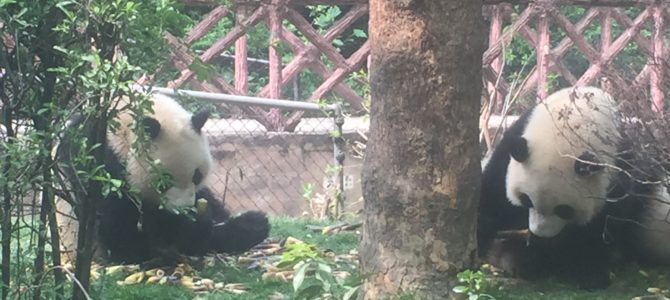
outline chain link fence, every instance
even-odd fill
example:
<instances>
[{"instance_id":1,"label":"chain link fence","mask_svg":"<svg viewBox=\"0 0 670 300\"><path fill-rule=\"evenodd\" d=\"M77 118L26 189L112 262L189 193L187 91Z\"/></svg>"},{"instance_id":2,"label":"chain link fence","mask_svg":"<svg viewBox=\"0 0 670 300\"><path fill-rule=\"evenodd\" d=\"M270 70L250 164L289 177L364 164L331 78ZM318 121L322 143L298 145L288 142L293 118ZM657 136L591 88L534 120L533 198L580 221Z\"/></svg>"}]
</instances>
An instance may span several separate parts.
<instances>
[{"instance_id":1,"label":"chain link fence","mask_svg":"<svg viewBox=\"0 0 670 300\"><path fill-rule=\"evenodd\" d=\"M247 210L261 210L271 215L282 216L301 216L307 214L313 215L322 200L341 201L344 194L342 190L345 185L352 187L350 176L345 184L343 172L344 146L342 135L343 119L338 105L319 105L310 103L170 89L153 87L152 90L179 98L185 96L214 104L218 110L235 111L235 113L212 118L206 124L203 130L208 136L215 165L208 182L211 189L225 200L228 208L234 213ZM265 116L243 113L241 107L257 105L282 109L283 112L304 111L303 117L293 132L281 132L269 131L257 120Z\"/></svg>"}]
</instances>

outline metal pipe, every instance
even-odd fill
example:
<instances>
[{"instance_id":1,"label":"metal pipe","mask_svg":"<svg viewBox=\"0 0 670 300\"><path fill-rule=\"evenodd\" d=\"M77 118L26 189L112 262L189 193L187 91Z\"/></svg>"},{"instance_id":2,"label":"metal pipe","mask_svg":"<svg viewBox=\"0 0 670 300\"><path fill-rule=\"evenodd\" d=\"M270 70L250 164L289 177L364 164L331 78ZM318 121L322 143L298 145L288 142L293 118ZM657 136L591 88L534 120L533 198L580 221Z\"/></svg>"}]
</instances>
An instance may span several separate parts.
<instances>
[{"instance_id":1,"label":"metal pipe","mask_svg":"<svg viewBox=\"0 0 670 300\"><path fill-rule=\"evenodd\" d=\"M266 106L278 108L313 111L329 111L333 112L339 110L339 105L335 104L319 105L319 104L294 101L246 96L234 95L228 94L176 89L157 87L148 87L144 90L158 92L162 94L174 96L180 96L184 95L200 99L211 101L218 101L243 105L249 105Z\"/></svg>"}]
</instances>

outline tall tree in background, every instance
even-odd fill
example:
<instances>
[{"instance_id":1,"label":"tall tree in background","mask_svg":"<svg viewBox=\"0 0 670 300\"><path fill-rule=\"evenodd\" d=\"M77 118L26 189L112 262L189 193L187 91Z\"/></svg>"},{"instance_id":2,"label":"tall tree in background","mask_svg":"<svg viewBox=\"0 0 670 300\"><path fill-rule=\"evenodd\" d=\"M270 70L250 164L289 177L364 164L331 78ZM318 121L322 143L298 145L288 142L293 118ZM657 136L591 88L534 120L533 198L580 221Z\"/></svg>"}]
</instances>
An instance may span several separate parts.
<instances>
[{"instance_id":1,"label":"tall tree in background","mask_svg":"<svg viewBox=\"0 0 670 300\"><path fill-rule=\"evenodd\" d=\"M365 225L360 250L363 274L368 276L362 291L363 299L376 299L408 293L423 299L446 299L451 289L450 282L458 271L473 265L476 254L476 215L479 193L480 155L477 136L481 90L481 58L485 37L481 14L482 0L393 1L389 0L370 0L370 37L372 44L371 87L372 99L370 137L363 170L364 216Z\"/></svg>"}]
</instances>

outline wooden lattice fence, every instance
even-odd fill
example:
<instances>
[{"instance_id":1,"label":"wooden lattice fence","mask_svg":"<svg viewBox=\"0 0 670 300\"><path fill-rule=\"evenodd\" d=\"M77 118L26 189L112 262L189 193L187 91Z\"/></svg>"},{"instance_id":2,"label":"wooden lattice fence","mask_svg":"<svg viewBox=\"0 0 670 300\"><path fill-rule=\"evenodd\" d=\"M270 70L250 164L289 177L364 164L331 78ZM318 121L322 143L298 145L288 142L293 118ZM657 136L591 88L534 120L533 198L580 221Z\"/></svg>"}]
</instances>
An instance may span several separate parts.
<instances>
[{"instance_id":1,"label":"wooden lattice fence","mask_svg":"<svg viewBox=\"0 0 670 300\"><path fill-rule=\"evenodd\" d=\"M512 6L506 2L488 8L491 24L489 35L489 47L483 57L484 74L490 91L499 101L502 96L510 93L510 84L501 76L503 63L503 48L515 37L522 38L535 48L537 63L522 84L519 93L523 95L535 89L538 100L545 99L550 91L547 87L548 77L552 72L571 85L599 84L599 79L608 83L622 99L635 99L634 95L649 94L655 111L663 113L665 106L664 87L667 83L668 58L670 54L670 48L667 44L668 34L666 23L670 1L571 1L540 0L536 1L523 1L529 5L515 17L510 17L513 11ZM646 57L647 63L632 79L626 78L613 63L623 49L632 45L637 46L640 54ZM574 47L588 60L589 67L580 74L572 73L562 58ZM573 24L561 10L563 6L576 4L584 5L588 8L578 21ZM584 36L584 32L600 20L600 39L595 44ZM561 41L551 44L550 39L551 32L562 32L566 35ZM630 12L623 9L632 6L639 7L639 13L631 17ZM616 25L621 32L617 37L613 33L613 29ZM643 33L643 28L651 32L651 37L646 37Z\"/></svg>"},{"instance_id":2,"label":"wooden lattice fence","mask_svg":"<svg viewBox=\"0 0 670 300\"><path fill-rule=\"evenodd\" d=\"M642 94L649 94L656 111L663 112L665 107L664 86L670 53L666 23L670 1L654 0L484 0L486 18L490 21L489 46L483 56L484 79L495 102L500 103L505 95L524 96L535 90L538 100L542 100L551 92L547 85L551 78L559 78L570 85L598 84L605 81L626 99ZM178 77L169 82L168 87L182 87L186 82L196 89L240 95L250 95L248 84L247 30L264 21L271 34L268 43L269 81L255 96L280 99L281 89L307 68L324 80L305 101L317 101L332 91L343 99L355 110L361 109L364 99L342 81L350 74L364 66L370 51L369 43L365 42L350 57L344 57L333 45L333 41L355 22L367 14L367 1L358 0L309 1L302 0L237 1L227 6L211 0L183 0L185 4L211 7L211 11L182 39L166 33L165 37L173 47L173 64L180 72ZM536 63L519 86L511 87L504 70L504 48L515 38L521 38L535 49ZM190 67L195 59L207 63L234 45L235 49L234 82L230 82L216 73L208 81L198 81ZM345 12L332 26L322 33L317 32L310 22L297 11L296 7L317 4L341 5ZM303 112L293 112L287 116L277 109L264 110L260 108L242 108L268 129L276 131L294 130ZM623 76L613 63L624 48L635 45L648 62L632 79ZM204 52L197 56L188 48L196 41L204 36L223 18L232 15L236 18L236 25ZM576 74L564 60L567 53L576 50L589 62L588 69ZM588 8L578 21L573 22L560 9L574 4ZM277 46L280 42L289 45L294 58L286 64L281 64L281 54ZM600 25L600 39L595 43L584 36L585 30ZM637 6L640 12L633 16L624 9ZM563 38L552 42L551 35L561 31ZM643 29L651 32L651 37L643 35ZM617 36L612 32L615 27L621 32ZM290 31L287 22L295 29ZM492 108L499 111L500 105Z\"/></svg>"},{"instance_id":3,"label":"wooden lattice fence","mask_svg":"<svg viewBox=\"0 0 670 300\"><path fill-rule=\"evenodd\" d=\"M187 1L191 4L212 5L212 10L183 38L179 39L169 33L165 33L165 37L174 49L172 62L177 69L181 70L180 75L168 83L168 87L180 87L188 82L195 88L205 91L242 95L248 95L247 30L260 22L266 22L270 32L270 39L268 43L269 81L255 96L280 99L281 89L303 70L309 69L324 80L305 101L316 102L332 90L347 102L353 110L362 109L363 98L343 82L348 75L360 69L366 62L370 49L369 42L364 42L360 48L348 57L344 57L333 45L333 40L358 19L367 14L367 5L363 3L351 5L345 13L324 32L320 33L299 13L285 0L273 0L268 2L237 2L234 8L215 4L211 1ZM195 72L189 68L196 58L189 50L191 44L204 36L223 18L234 13L238 24L197 57L202 62L207 63L230 47L235 45L235 68L234 83L230 83L219 74L213 74L206 83L195 78ZM294 130L304 112L298 110L285 117L280 109L265 110L257 107L241 108L269 130L275 131ZM286 43L293 53L293 58L289 63L282 65L278 44ZM289 22L298 32L290 30L284 21ZM321 59L322 54L328 59L327 63ZM298 34L309 42L305 44Z\"/></svg>"},{"instance_id":4,"label":"wooden lattice fence","mask_svg":"<svg viewBox=\"0 0 670 300\"><path fill-rule=\"evenodd\" d=\"M666 90L670 85L668 80L670 49L667 19L670 15L670 1L652 0L484 0L485 5L483 13L489 25L489 44L483 55L483 77L489 97L485 97L484 110L482 117L483 138L489 146L492 138L487 135L491 114L504 114L510 99L526 99L525 103L544 100L554 89L571 85L602 85L621 101L651 106L659 116L666 110ZM185 4L209 7L210 11L187 35L179 38L165 32L165 38L172 46L172 64L181 72L167 84L176 88L188 85L193 89L239 95L251 95L249 84L248 32L253 27L264 23L271 34L267 43L268 70L267 83L255 92L255 96L279 99L283 88L303 72L308 70L323 80L305 100L313 102L333 93L345 100L353 110L360 110L364 100L344 80L353 72L365 67L370 51L370 43L366 41L345 57L333 44L344 32L367 18L368 2L361 0L274 0L260 1L242 0L224 5L211 0L182 0ZM244 115L253 118L269 131L294 131L303 113L299 111L286 112L276 108L240 107L228 108L241 110ZM226 79L222 74L212 74L208 80L198 80L192 67L195 62L212 63L225 51L234 51L234 78ZM318 31L300 11L300 6L316 4L337 5L341 7L342 13L330 27ZM526 68L521 77L512 75L519 70L505 64L512 46L521 40L530 48L534 61ZM193 44L213 29L222 18L234 18L235 26L231 28L207 49L200 53L193 51ZM636 57L635 67L630 67L616 61L627 55ZM290 61L282 63L282 51L288 51L279 44L287 45L292 55ZM583 7L583 12L575 14L575 7ZM580 67L575 66L575 57L579 58ZM250 202L238 198L240 203Z\"/></svg>"}]
</instances>

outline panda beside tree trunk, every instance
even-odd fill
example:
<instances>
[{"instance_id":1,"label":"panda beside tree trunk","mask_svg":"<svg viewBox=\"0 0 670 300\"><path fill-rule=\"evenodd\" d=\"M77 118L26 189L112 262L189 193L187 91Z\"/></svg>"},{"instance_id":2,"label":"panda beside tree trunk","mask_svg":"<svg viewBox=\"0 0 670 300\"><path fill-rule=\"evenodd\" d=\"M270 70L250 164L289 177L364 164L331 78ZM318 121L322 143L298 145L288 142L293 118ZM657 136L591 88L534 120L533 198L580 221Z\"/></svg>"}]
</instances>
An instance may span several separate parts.
<instances>
[{"instance_id":1,"label":"panda beside tree trunk","mask_svg":"<svg viewBox=\"0 0 670 300\"><path fill-rule=\"evenodd\" d=\"M670 263L670 223L662 218L668 216L670 198L660 179L665 178L663 170L644 167L653 159L631 150L637 143L622 132L621 114L611 96L599 89L592 87L576 87L561 90L548 97L545 102L537 105L526 112L507 130L483 170L478 229L479 254L482 259L511 274L528 279L557 276L574 281L582 288L603 288L610 284L609 272L614 251L624 252L627 257L656 263ZM523 237L502 234L526 229L531 233ZM640 224L650 224L656 231L651 231Z\"/></svg>"},{"instance_id":2,"label":"panda beside tree trunk","mask_svg":"<svg viewBox=\"0 0 670 300\"><path fill-rule=\"evenodd\" d=\"M207 112L189 113L172 98L158 94L152 94L147 102L151 105L151 111L142 118L134 118L132 113L126 110L119 114L116 127L108 131L104 168L111 178L122 182L117 189L94 197L99 201L97 241L100 249L98 258L115 263L140 263L155 259L164 264L174 263L180 254L198 256L210 252L240 253L250 249L268 237L270 227L266 214L252 210L234 218L225 207L223 199L219 199L204 185L213 165L207 138L201 131L209 116ZM77 163L81 150L74 138L64 138L59 146L56 159L70 185L75 189L80 178L76 175ZM76 234L74 222L62 222L67 219L60 216L59 221L65 246ZM81 116L70 121L69 127L75 130L84 123ZM61 200L58 208L67 210L69 205ZM121 105L129 104L128 98L122 98Z\"/></svg>"}]
</instances>

